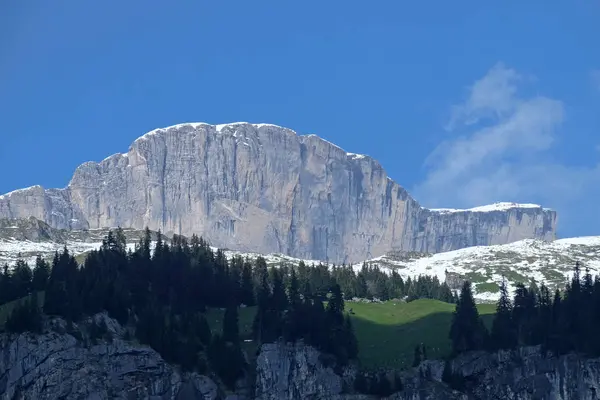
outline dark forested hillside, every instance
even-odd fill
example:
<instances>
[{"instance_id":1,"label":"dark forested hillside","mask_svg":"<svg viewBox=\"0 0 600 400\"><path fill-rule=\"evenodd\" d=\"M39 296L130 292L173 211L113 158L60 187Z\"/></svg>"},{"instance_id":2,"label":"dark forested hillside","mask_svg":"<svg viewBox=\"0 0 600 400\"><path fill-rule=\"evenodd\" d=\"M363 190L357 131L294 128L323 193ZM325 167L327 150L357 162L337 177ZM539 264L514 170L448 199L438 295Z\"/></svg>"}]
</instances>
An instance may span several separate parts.
<instances>
[{"instance_id":1,"label":"dark forested hillside","mask_svg":"<svg viewBox=\"0 0 600 400\"><path fill-rule=\"evenodd\" d=\"M484 324L475 305L470 281L464 283L459 297L434 277L424 276L405 280L397 272L387 273L366 264L358 271L348 266L308 265L269 267L263 257L252 260L238 256L228 259L222 250L214 250L201 238L176 236L167 244L160 234L154 243L148 230L133 251L127 251L123 230L109 231L99 250L91 251L80 265L66 247L49 262L39 257L32 268L21 260L11 268L5 266L0 276L0 304L11 303L12 311L2 327L9 332L42 331L44 314L62 317L72 322L106 310L142 342L155 349L169 362L180 365L183 370L214 371L229 388L248 370L241 343L251 337L241 335L238 317L239 307L253 307L252 341L258 345L279 340L293 341L301 339L317 348L338 365L343 365L357 358L359 348L354 332L353 323L345 309L345 301L352 299L435 299L457 304L449 334L454 354L475 350L493 351L539 344L546 350L560 355L573 351L592 356L600 356L600 347L596 339L600 331L600 277L593 278L587 269L582 278L579 263L564 292L551 293L545 285L518 285L514 298L510 300L505 283L501 287L501 295L491 327ZM358 387L367 379L368 393L388 393L401 387L401 381L387 382L383 375L365 375L359 374ZM224 310L221 329L216 331L209 326L206 313L212 309ZM415 350L415 364L426 358L427 343L421 343ZM445 371L445 380L456 388L463 384L451 372Z\"/></svg>"},{"instance_id":2,"label":"dark forested hillside","mask_svg":"<svg viewBox=\"0 0 600 400\"><path fill-rule=\"evenodd\" d=\"M355 297L386 300L392 298L431 298L451 302L455 300L449 288L435 278L425 276L404 280L395 272L390 275L365 264L357 274L350 266L306 265L302 262L296 269L284 265L269 268L263 257L252 261L236 256L228 260L221 250L213 251L206 241L195 236L190 240L176 235L169 245L160 236L154 245L148 229L134 251L127 251L125 235L121 229L109 231L100 249L89 253L80 266L67 248L54 256L51 264L39 257L33 270L21 260L10 270L7 265L0 277L0 304L45 291L43 313L63 317L69 321L78 321L84 316L106 311L121 323L133 327L138 340L151 346L170 362L179 364L183 369L204 371L209 366L218 373L226 384L232 385L243 372L245 362L241 352L238 322L238 306L257 306L253 328L254 340L259 343L302 339L335 358L338 364L342 365L357 357L358 348L351 321L345 312L345 301ZM10 331L40 330L42 314L37 299L30 299L17 306L6 322L5 328ZM212 334L205 316L208 308L225 308L222 334Z\"/></svg>"}]
</instances>

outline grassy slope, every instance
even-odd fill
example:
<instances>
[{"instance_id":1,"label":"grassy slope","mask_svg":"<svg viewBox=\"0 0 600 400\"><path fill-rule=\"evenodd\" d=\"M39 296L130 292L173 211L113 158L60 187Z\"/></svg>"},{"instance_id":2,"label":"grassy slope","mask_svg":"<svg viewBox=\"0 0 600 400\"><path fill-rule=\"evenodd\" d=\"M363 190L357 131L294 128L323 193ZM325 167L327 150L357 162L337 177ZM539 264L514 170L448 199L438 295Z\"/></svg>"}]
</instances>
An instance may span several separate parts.
<instances>
[{"instance_id":1,"label":"grassy slope","mask_svg":"<svg viewBox=\"0 0 600 400\"><path fill-rule=\"evenodd\" d=\"M352 317L355 331L359 344L359 355L362 365L369 369L384 367L408 367L412 364L414 348L419 343L427 344L428 358L437 358L445 356L449 353L450 347L448 336L454 305L435 300L423 299L407 303L389 301L384 303L362 303L346 302L346 311L352 310ZM255 307L239 308L240 336L244 339L250 339L253 319L256 311ZM206 317L213 333L221 332L224 310L212 309L207 311ZM495 309L495 304L479 304L478 309L489 328ZM0 326L3 325L10 312L21 299L11 302L0 307ZM256 344L252 342L244 342L243 346L251 357L256 353ZM39 300L43 304L43 292L40 292Z\"/></svg>"},{"instance_id":2,"label":"grassy slope","mask_svg":"<svg viewBox=\"0 0 600 400\"><path fill-rule=\"evenodd\" d=\"M346 303L347 310L352 309L354 313L352 316L356 335L359 343L359 356L362 363L366 368L393 367L408 367L412 364L415 346L420 343L424 343L427 347L428 358L438 358L446 356L450 350L448 335L455 305L435 300L421 299L408 303L397 303L389 301L382 304L374 303ZM478 309L487 324L491 324L492 316L495 310L495 304L479 304Z\"/></svg>"},{"instance_id":3,"label":"grassy slope","mask_svg":"<svg viewBox=\"0 0 600 400\"><path fill-rule=\"evenodd\" d=\"M397 303L389 301L384 303L360 303L346 302L346 311L353 310L352 316L355 331L359 344L359 355L361 362L366 368L375 369L381 367L408 367L412 364L414 347L421 342L427 345L428 358L446 357L450 350L450 344L448 334L455 305L435 300L422 299L407 303ZM241 338L249 338L256 309L252 307L246 307L239 310L240 330ZM213 309L207 312L207 318L213 333L221 331L224 310ZM481 304L477 306L487 325L491 325L492 318L495 308L495 304ZM250 344L245 344L248 350L257 350Z\"/></svg>"},{"instance_id":4,"label":"grassy slope","mask_svg":"<svg viewBox=\"0 0 600 400\"><path fill-rule=\"evenodd\" d=\"M244 349L251 359L256 355L257 349L257 344L253 341L244 341L247 339L251 339L252 335L252 327L253 321L256 311L256 307L246 307L242 308L239 308L238 315L240 337L242 341L242 348ZM222 333L224 310L218 309L209 309L205 314L209 325L213 334Z\"/></svg>"}]
</instances>

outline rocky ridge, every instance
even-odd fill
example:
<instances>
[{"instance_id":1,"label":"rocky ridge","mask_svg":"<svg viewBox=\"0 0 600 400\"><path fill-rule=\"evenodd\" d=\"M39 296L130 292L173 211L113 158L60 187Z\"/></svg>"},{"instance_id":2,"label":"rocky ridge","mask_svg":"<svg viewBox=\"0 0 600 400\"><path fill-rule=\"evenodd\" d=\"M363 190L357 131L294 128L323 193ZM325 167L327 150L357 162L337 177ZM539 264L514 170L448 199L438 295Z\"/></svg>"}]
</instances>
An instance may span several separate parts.
<instances>
[{"instance_id":1,"label":"rocky ridge","mask_svg":"<svg viewBox=\"0 0 600 400\"><path fill-rule=\"evenodd\" d=\"M380 164L371 157L347 152L315 135L298 135L292 130L274 125L239 123L220 125L190 123L154 130L135 140L126 154L115 154L98 163L89 161L78 167L65 189L45 189L39 186L19 190L0 196L0 218L27 218L33 216L54 228L82 230L120 226L137 229L149 228L169 233L204 236L216 246L261 253L281 253L297 257L338 262L355 262L381 255L391 250L408 250L435 253L472 246L502 244L529 238L554 240L556 230L556 213L536 205L504 203L467 210L431 210L421 207L406 190L389 178Z\"/></svg>"}]
</instances>

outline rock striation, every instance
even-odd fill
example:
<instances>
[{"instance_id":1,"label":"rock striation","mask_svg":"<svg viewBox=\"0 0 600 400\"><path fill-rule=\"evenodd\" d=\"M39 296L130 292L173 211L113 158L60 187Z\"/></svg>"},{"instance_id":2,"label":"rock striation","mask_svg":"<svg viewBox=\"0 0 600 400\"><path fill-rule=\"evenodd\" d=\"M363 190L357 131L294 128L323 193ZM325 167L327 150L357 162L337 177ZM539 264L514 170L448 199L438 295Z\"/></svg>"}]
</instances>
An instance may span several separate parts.
<instances>
[{"instance_id":1,"label":"rock striation","mask_svg":"<svg viewBox=\"0 0 600 400\"><path fill-rule=\"evenodd\" d=\"M282 253L297 257L335 262L355 262L381 255L391 250L434 253L478 245L502 244L529 238L554 240L556 230L556 213L536 205L500 204L467 210L432 210L424 208L403 188L389 178L380 163L368 156L349 153L315 135L298 135L290 129L268 124L237 123L222 125L191 123L154 130L135 140L126 154L115 154L98 163L88 161L77 168L68 186L63 189L45 189L39 186L19 190L0 196L0 218L38 218L54 228L69 229L89 229L122 226L128 228L160 230L167 234L202 235L215 246L261 253Z\"/></svg>"}]
</instances>

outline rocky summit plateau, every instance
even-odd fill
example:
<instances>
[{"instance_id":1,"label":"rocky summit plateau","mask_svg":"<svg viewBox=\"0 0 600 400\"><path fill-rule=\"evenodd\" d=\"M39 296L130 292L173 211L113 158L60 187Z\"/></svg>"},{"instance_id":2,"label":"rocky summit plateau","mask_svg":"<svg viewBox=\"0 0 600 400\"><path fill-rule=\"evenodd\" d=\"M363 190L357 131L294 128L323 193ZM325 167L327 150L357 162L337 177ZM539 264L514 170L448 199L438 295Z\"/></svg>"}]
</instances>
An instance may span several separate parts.
<instances>
[{"instance_id":1,"label":"rocky summit plateau","mask_svg":"<svg viewBox=\"0 0 600 400\"><path fill-rule=\"evenodd\" d=\"M350 153L315 135L298 135L293 130L269 124L236 123L221 125L187 123L151 131L134 141L127 153L113 155L100 162L86 162L78 167L66 188L47 189L37 186L19 190L0 196L0 217L9 219L34 217L57 229L80 230L121 226L127 228L160 230L165 234L201 235L215 246L258 253L281 253L300 258L349 263L380 256L391 251L445 252L472 246L505 244L525 239L555 240L557 216L554 211L531 204L502 203L465 210L423 208L405 189L388 177L381 164L369 156Z\"/></svg>"}]
</instances>

